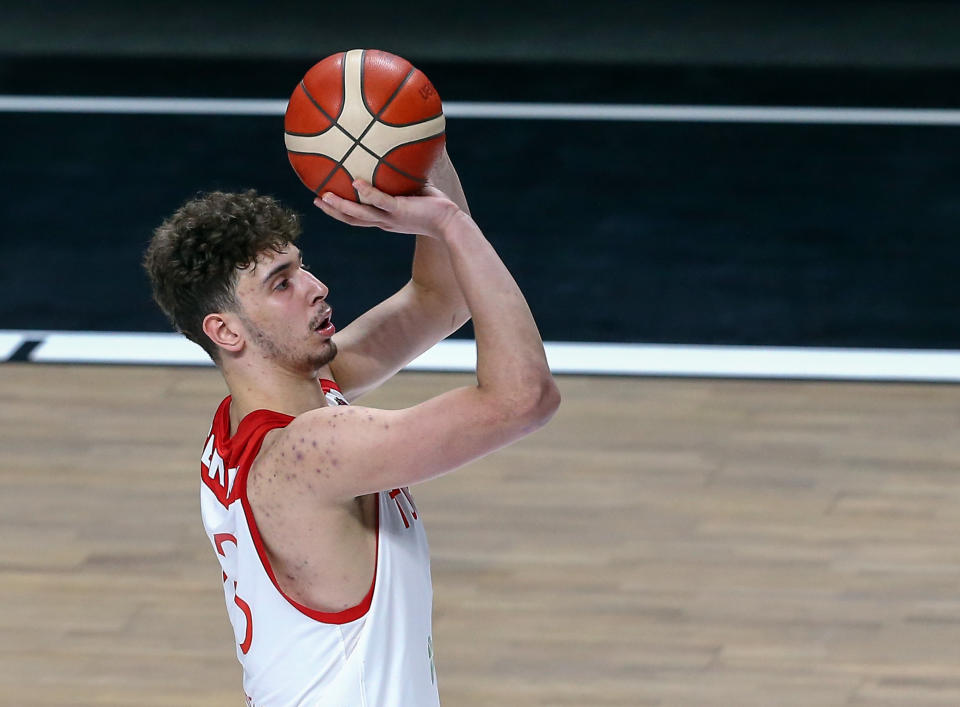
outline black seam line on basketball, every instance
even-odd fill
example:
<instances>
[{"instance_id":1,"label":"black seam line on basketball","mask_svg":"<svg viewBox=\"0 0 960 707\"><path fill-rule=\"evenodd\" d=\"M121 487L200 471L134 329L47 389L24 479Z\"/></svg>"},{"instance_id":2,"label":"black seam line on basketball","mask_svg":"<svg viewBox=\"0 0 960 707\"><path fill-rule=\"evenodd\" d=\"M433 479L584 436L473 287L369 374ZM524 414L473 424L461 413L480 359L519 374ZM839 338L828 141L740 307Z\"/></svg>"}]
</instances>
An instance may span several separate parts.
<instances>
[{"instance_id":1,"label":"black seam line on basketball","mask_svg":"<svg viewBox=\"0 0 960 707\"><path fill-rule=\"evenodd\" d=\"M20 344L17 348L7 359L8 362L29 362L32 351L44 342L41 340L26 340Z\"/></svg>"},{"instance_id":2,"label":"black seam line on basketball","mask_svg":"<svg viewBox=\"0 0 960 707\"><path fill-rule=\"evenodd\" d=\"M377 165L373 171L372 178L375 178L377 171L381 164L385 164L392 169L403 176L408 178L421 184L425 184L427 180L424 178L418 178L398 168L393 164L386 160L386 156L380 156L375 153L364 145L359 146L369 154L377 159ZM392 152L401 147L427 141L437 137L436 135L418 140L404 143L395 147L389 151Z\"/></svg>"},{"instance_id":3,"label":"black seam line on basketball","mask_svg":"<svg viewBox=\"0 0 960 707\"><path fill-rule=\"evenodd\" d=\"M392 123L383 120L378 117L379 122L390 127L403 127L423 124L444 116L442 111L437 114L419 121L407 123Z\"/></svg>"},{"instance_id":4,"label":"black seam line on basketball","mask_svg":"<svg viewBox=\"0 0 960 707\"><path fill-rule=\"evenodd\" d=\"M372 112L366 104L363 88L364 84L365 58L367 50L361 50L360 59L359 91L362 103L367 110L368 114L372 116ZM338 120L346 106L347 95L347 54L350 53L345 51L342 75L342 87L343 103ZM345 129L341 127L341 130L353 140L354 144L348 151L344 159L348 156L360 141L375 121L375 116L373 119L362 132L359 137L355 137Z\"/></svg>"},{"instance_id":5,"label":"black seam line on basketball","mask_svg":"<svg viewBox=\"0 0 960 707\"><path fill-rule=\"evenodd\" d=\"M302 151L287 149L288 154L309 156L320 157L330 160L334 159L321 153L306 151Z\"/></svg>"},{"instance_id":6,"label":"black seam line on basketball","mask_svg":"<svg viewBox=\"0 0 960 707\"><path fill-rule=\"evenodd\" d=\"M347 56L350 51L343 51L341 78L342 81L341 92L342 99L339 111L333 122L337 122L342 115L343 112L346 107L346 76Z\"/></svg>"},{"instance_id":7,"label":"black seam line on basketball","mask_svg":"<svg viewBox=\"0 0 960 707\"><path fill-rule=\"evenodd\" d=\"M385 154L389 154L393 152L398 148L423 142L436 138L445 134L445 131L441 131L435 134L422 138L402 143L393 147ZM358 143L359 147L375 158L379 161L383 159L385 155L381 156L362 143Z\"/></svg>"},{"instance_id":8,"label":"black seam line on basketball","mask_svg":"<svg viewBox=\"0 0 960 707\"><path fill-rule=\"evenodd\" d=\"M343 168L350 179L352 187L354 176L343 165L358 145L363 147L360 143L360 138L355 138L342 128L341 129L344 133L354 140L353 144L331 170L323 181L314 192L319 196L323 188L333 177L339 169ZM358 202L359 200L359 195L354 187ZM371 125L376 121L374 120Z\"/></svg>"},{"instance_id":9,"label":"black seam line on basketball","mask_svg":"<svg viewBox=\"0 0 960 707\"><path fill-rule=\"evenodd\" d=\"M418 178L399 169L382 158L380 158L372 174L372 180L375 182L380 167L385 165L403 176L421 185L425 185L428 181L425 179Z\"/></svg>"},{"instance_id":10,"label":"black seam line on basketball","mask_svg":"<svg viewBox=\"0 0 960 707\"><path fill-rule=\"evenodd\" d=\"M380 116L386 109L416 69L412 68L397 87L378 113L374 116L366 100L365 95L362 89L363 84L361 74L361 98L363 103L369 114L373 115L373 119L364 130L359 137L354 140L358 145L366 135L379 120L380 122ZM373 156L380 160L380 156L370 150L361 144L364 149Z\"/></svg>"},{"instance_id":11,"label":"black seam line on basketball","mask_svg":"<svg viewBox=\"0 0 960 707\"><path fill-rule=\"evenodd\" d=\"M356 142L349 148L341 159L330 171L327 176L314 192L319 196L323 188L333 177L340 168L344 169L351 181L351 186L354 178L350 171L343 167L346 160L357 146L360 143Z\"/></svg>"},{"instance_id":12,"label":"black seam line on basketball","mask_svg":"<svg viewBox=\"0 0 960 707\"><path fill-rule=\"evenodd\" d=\"M382 115L399 93L403 87L410 79L416 71L416 69L412 67L407 74L399 84L378 112L374 116L375 120L379 120Z\"/></svg>"},{"instance_id":13,"label":"black seam line on basketball","mask_svg":"<svg viewBox=\"0 0 960 707\"><path fill-rule=\"evenodd\" d=\"M286 135L297 137L315 137L323 135L329 132L332 127L334 127L335 124L322 131L313 133L300 133L288 131L286 130L284 131Z\"/></svg>"},{"instance_id":14,"label":"black seam line on basketball","mask_svg":"<svg viewBox=\"0 0 960 707\"><path fill-rule=\"evenodd\" d=\"M321 112L323 116L331 122L333 127L337 128L353 141L357 139L337 122L341 114L342 114L343 106L341 108L341 113L335 118L331 117L329 113L323 109L310 93L301 79L300 85L304 92L313 105ZM345 104L345 94L343 103Z\"/></svg>"},{"instance_id":15,"label":"black seam line on basketball","mask_svg":"<svg viewBox=\"0 0 960 707\"><path fill-rule=\"evenodd\" d=\"M418 178L398 168L383 158L378 161L378 165L374 172L382 165L386 165L391 169L405 177L420 184L426 184L427 180L426 178Z\"/></svg>"},{"instance_id":16,"label":"black seam line on basketball","mask_svg":"<svg viewBox=\"0 0 960 707\"><path fill-rule=\"evenodd\" d=\"M365 56L368 50L361 50L360 61L360 71L359 84L361 101L368 112L368 114L373 115L373 112L367 104L364 89L365 61ZM346 67L344 67L344 84L346 81ZM344 85L344 96L346 88Z\"/></svg>"}]
</instances>

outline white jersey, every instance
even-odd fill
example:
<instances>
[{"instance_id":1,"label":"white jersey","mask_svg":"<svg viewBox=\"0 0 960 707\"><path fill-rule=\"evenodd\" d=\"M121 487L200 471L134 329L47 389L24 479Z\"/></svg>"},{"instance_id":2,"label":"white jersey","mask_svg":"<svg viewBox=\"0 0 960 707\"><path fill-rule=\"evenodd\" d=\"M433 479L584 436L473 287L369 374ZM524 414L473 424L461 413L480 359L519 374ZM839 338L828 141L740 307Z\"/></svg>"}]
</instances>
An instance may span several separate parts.
<instances>
[{"instance_id":1,"label":"white jersey","mask_svg":"<svg viewBox=\"0 0 960 707\"><path fill-rule=\"evenodd\" d=\"M359 605L336 613L319 612L296 602L280 589L266 555L246 492L247 475L267 432L288 425L293 417L261 409L246 415L231 439L228 396L217 410L202 456L201 510L204 526L221 565L227 610L237 642L237 656L243 668L243 684L248 704L255 707L283 707L290 705L345 707L427 707L440 704L433 661L431 618L432 596L428 546L420 517L407 488L378 492L378 513L376 571L370 590ZM321 381L329 404L348 404L332 381Z\"/></svg>"}]
</instances>

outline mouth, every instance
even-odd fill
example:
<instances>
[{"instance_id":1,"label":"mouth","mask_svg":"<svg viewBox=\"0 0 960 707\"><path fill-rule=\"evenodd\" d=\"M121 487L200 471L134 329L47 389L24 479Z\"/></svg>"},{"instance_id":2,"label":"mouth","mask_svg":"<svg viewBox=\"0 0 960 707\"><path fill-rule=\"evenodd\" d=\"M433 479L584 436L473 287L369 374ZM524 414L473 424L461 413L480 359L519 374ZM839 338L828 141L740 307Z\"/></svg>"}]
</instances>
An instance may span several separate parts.
<instances>
[{"instance_id":1,"label":"mouth","mask_svg":"<svg viewBox=\"0 0 960 707\"><path fill-rule=\"evenodd\" d=\"M332 321L332 308L328 308L321 319L313 329L325 337L330 337L335 333L336 329Z\"/></svg>"}]
</instances>

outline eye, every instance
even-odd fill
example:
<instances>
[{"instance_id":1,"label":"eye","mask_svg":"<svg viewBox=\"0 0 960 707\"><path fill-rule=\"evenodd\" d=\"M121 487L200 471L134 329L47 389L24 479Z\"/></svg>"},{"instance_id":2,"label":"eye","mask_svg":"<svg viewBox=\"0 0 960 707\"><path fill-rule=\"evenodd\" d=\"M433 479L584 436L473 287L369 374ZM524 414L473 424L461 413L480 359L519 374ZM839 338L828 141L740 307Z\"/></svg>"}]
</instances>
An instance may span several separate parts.
<instances>
[{"instance_id":1,"label":"eye","mask_svg":"<svg viewBox=\"0 0 960 707\"><path fill-rule=\"evenodd\" d=\"M275 290L280 291L287 289L289 286L289 279L285 278L276 285Z\"/></svg>"}]
</instances>

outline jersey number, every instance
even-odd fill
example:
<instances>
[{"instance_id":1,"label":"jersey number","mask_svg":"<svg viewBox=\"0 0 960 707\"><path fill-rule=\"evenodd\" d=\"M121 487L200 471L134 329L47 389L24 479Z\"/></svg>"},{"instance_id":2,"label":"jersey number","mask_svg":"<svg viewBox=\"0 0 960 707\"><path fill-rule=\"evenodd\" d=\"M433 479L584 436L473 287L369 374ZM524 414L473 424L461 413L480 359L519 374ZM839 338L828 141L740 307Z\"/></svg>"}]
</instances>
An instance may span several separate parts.
<instances>
[{"instance_id":1,"label":"jersey number","mask_svg":"<svg viewBox=\"0 0 960 707\"><path fill-rule=\"evenodd\" d=\"M252 641L253 628L252 627L252 615L249 604L236 594L237 582L234 580L234 602L243 614L245 618L245 633L244 638L239 645L241 651L245 656L250 648ZM227 533L214 534L214 539L217 551L221 556L226 557L223 547L224 542L232 542L236 547L237 543L236 537L231 534ZM226 584L229 578L227 574L223 571L223 579Z\"/></svg>"}]
</instances>

